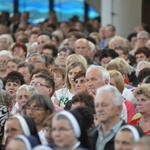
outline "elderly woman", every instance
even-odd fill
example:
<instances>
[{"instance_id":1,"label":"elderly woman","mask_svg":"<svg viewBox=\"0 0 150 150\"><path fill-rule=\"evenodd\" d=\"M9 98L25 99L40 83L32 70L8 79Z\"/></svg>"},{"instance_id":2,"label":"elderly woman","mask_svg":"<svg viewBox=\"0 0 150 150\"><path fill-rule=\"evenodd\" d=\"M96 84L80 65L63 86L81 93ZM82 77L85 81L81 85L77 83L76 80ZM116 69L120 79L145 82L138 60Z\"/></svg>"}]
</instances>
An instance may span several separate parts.
<instances>
[{"instance_id":1,"label":"elderly woman","mask_svg":"<svg viewBox=\"0 0 150 150\"><path fill-rule=\"evenodd\" d=\"M123 126L122 126L118 132L115 137L115 150L132 150L132 148L135 142L137 142L143 135L144 137L144 133L140 127L136 126L129 125L125 125Z\"/></svg>"},{"instance_id":2,"label":"elderly woman","mask_svg":"<svg viewBox=\"0 0 150 150\"><path fill-rule=\"evenodd\" d=\"M42 143L43 144L47 144L47 142L45 138L45 133L46 133L44 129L44 122L46 118L54 112L54 106L52 102L49 97L43 94L36 94L30 97L25 105L26 113L28 116L32 116L34 119L39 136Z\"/></svg>"},{"instance_id":3,"label":"elderly woman","mask_svg":"<svg viewBox=\"0 0 150 150\"><path fill-rule=\"evenodd\" d=\"M35 87L29 85L25 85L25 84L21 86L20 86L17 91L16 94L16 103L11 112L12 114L21 113L23 107L27 101L28 98L33 95L38 93L38 92Z\"/></svg>"},{"instance_id":4,"label":"elderly woman","mask_svg":"<svg viewBox=\"0 0 150 150\"><path fill-rule=\"evenodd\" d=\"M16 71L13 71L9 73L8 74L4 79L4 88L7 92L8 91L9 94L13 97L14 101L13 103L15 104L16 94L16 92L21 85L25 84L24 78L22 74Z\"/></svg>"},{"instance_id":5,"label":"elderly woman","mask_svg":"<svg viewBox=\"0 0 150 150\"><path fill-rule=\"evenodd\" d=\"M143 84L139 85L133 93L137 101L137 108L138 112L142 115L140 116L139 116L131 121L130 124L135 125L137 125L141 127L146 135L149 135L150 133L150 84Z\"/></svg>"}]
</instances>

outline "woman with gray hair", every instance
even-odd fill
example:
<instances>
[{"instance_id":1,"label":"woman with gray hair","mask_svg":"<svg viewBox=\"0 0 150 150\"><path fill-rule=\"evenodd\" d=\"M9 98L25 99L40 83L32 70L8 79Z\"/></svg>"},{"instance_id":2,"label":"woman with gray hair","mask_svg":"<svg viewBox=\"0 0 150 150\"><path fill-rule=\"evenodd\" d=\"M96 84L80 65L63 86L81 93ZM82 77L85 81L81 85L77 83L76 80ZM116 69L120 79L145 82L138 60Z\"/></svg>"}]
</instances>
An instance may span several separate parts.
<instances>
[{"instance_id":1,"label":"woman with gray hair","mask_svg":"<svg viewBox=\"0 0 150 150\"><path fill-rule=\"evenodd\" d=\"M16 93L16 103L11 112L12 114L21 113L22 109L22 108L25 104L27 101L27 99L33 95L38 93L38 92L35 87L28 85L23 84L23 85L19 87Z\"/></svg>"}]
</instances>

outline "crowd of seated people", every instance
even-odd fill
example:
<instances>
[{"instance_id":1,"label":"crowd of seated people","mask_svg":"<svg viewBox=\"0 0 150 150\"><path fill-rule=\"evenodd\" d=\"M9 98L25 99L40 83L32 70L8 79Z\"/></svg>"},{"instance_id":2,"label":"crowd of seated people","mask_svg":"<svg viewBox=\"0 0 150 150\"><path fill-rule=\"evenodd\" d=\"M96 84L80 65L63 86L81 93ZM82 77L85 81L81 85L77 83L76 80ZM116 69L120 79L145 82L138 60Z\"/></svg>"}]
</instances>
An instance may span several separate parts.
<instances>
[{"instance_id":1,"label":"crowd of seated people","mask_svg":"<svg viewBox=\"0 0 150 150\"><path fill-rule=\"evenodd\" d=\"M112 23L101 27L99 18L95 18L83 23L77 18L72 18L66 22L57 22L57 18L55 12L51 12L48 19L35 25L29 24L29 12L24 12L7 18L7 22L3 17L0 18L0 149L5 150L59 150L142 150L150 150L150 138L148 137L150 134L150 66L150 34L144 29L134 31L126 38L116 34L116 28ZM0 15L3 16L7 12L2 12Z\"/></svg>"}]
</instances>

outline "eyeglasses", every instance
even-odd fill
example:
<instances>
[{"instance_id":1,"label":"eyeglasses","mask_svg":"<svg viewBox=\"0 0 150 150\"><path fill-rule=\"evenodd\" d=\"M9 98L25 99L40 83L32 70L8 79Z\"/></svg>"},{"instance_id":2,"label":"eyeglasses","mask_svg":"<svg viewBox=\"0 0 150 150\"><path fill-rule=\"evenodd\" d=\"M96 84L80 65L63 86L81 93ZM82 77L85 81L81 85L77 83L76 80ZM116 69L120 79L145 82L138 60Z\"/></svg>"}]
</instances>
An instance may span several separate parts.
<instances>
[{"instance_id":1,"label":"eyeglasses","mask_svg":"<svg viewBox=\"0 0 150 150\"><path fill-rule=\"evenodd\" d=\"M39 82L31 82L30 85L33 86L37 87L44 86L48 88L50 88L50 86L43 84Z\"/></svg>"},{"instance_id":2,"label":"eyeglasses","mask_svg":"<svg viewBox=\"0 0 150 150\"><path fill-rule=\"evenodd\" d=\"M29 63L34 63L32 64L38 63L42 63L42 61L38 60L32 60L34 61L29 60Z\"/></svg>"},{"instance_id":3,"label":"eyeglasses","mask_svg":"<svg viewBox=\"0 0 150 150\"><path fill-rule=\"evenodd\" d=\"M25 109L29 111L29 110L32 111L37 111L46 110L42 107L35 107L31 108L28 106L26 106Z\"/></svg>"},{"instance_id":4,"label":"eyeglasses","mask_svg":"<svg viewBox=\"0 0 150 150\"><path fill-rule=\"evenodd\" d=\"M51 132L56 132L56 131L60 132L64 132L72 130L72 128L68 128L62 127L58 129L57 128L53 128L52 127Z\"/></svg>"},{"instance_id":5,"label":"eyeglasses","mask_svg":"<svg viewBox=\"0 0 150 150\"><path fill-rule=\"evenodd\" d=\"M57 56L61 56L65 57L69 56L66 54L58 53Z\"/></svg>"}]
</instances>

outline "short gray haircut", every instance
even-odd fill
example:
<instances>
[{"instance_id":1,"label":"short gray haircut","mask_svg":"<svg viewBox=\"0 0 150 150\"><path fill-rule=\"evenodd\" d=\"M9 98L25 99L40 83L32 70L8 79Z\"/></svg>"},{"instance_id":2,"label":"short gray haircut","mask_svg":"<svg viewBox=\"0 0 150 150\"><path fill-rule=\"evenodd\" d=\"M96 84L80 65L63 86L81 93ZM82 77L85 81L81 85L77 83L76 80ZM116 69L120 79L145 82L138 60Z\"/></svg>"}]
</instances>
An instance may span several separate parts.
<instances>
[{"instance_id":1,"label":"short gray haircut","mask_svg":"<svg viewBox=\"0 0 150 150\"><path fill-rule=\"evenodd\" d=\"M2 50L1 52L0 50L0 56L3 56L4 55L8 57L9 58L13 58L13 57L10 51L6 50Z\"/></svg>"},{"instance_id":2,"label":"short gray haircut","mask_svg":"<svg viewBox=\"0 0 150 150\"><path fill-rule=\"evenodd\" d=\"M42 55L38 53L34 53L30 55L28 59L29 62L29 59L33 56L38 56L40 61L45 64L46 62L45 58L42 56L40 56Z\"/></svg>"},{"instance_id":3,"label":"short gray haircut","mask_svg":"<svg viewBox=\"0 0 150 150\"><path fill-rule=\"evenodd\" d=\"M150 34L146 31L142 31L137 34L137 38L142 35L143 35L148 39L146 40L150 39Z\"/></svg>"},{"instance_id":4,"label":"short gray haircut","mask_svg":"<svg viewBox=\"0 0 150 150\"><path fill-rule=\"evenodd\" d=\"M137 64L136 73L137 78L139 74L139 72L142 70L138 69L143 65L145 65L145 68L150 68L150 62L146 61L141 61ZM143 69L144 69L144 68L143 67Z\"/></svg>"},{"instance_id":5,"label":"short gray haircut","mask_svg":"<svg viewBox=\"0 0 150 150\"><path fill-rule=\"evenodd\" d=\"M122 106L123 104L124 99L123 98L121 94L115 86L110 85L107 85L103 86L97 89L96 94L96 96L94 97L96 97L106 92L108 92L112 93L113 96L112 97L113 103L114 101L115 106Z\"/></svg>"},{"instance_id":6,"label":"short gray haircut","mask_svg":"<svg viewBox=\"0 0 150 150\"><path fill-rule=\"evenodd\" d=\"M100 74L102 74L102 79L103 81L108 80L108 83L110 83L110 75L108 71L103 67L102 66L90 65L86 72L86 74L93 69L97 68L98 69Z\"/></svg>"},{"instance_id":7,"label":"short gray haircut","mask_svg":"<svg viewBox=\"0 0 150 150\"><path fill-rule=\"evenodd\" d=\"M24 84L23 85L19 87L16 93L16 100L17 102L19 97L18 96L20 95L18 95L21 90L26 90L29 94L31 96L35 94L38 94L38 92L36 88L32 86Z\"/></svg>"}]
</instances>

